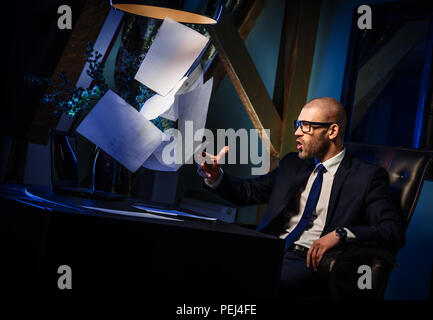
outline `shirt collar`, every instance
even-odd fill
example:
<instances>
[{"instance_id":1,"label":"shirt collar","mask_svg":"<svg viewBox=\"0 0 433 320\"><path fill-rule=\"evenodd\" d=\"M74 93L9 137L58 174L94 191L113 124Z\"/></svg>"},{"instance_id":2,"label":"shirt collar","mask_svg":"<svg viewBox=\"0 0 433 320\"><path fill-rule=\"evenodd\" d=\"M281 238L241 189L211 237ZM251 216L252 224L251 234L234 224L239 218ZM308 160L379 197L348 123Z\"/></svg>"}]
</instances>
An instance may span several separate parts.
<instances>
[{"instance_id":1,"label":"shirt collar","mask_svg":"<svg viewBox=\"0 0 433 320\"><path fill-rule=\"evenodd\" d=\"M327 172L328 172L333 176L334 176L337 170L345 155L346 151L346 150L344 147L343 150L339 153L333 157L323 162L322 164L325 168ZM316 165L314 170L316 170L318 165L320 164L316 158L315 157L315 161Z\"/></svg>"}]
</instances>

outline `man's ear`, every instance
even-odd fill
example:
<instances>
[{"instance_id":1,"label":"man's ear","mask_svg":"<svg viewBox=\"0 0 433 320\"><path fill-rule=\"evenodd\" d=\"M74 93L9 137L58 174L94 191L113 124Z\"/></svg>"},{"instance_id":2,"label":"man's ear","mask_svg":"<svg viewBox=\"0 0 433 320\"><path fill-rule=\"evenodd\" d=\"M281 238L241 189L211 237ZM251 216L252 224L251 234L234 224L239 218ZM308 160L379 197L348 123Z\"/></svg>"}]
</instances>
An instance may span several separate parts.
<instances>
[{"instance_id":1,"label":"man's ear","mask_svg":"<svg viewBox=\"0 0 433 320\"><path fill-rule=\"evenodd\" d=\"M340 131L339 125L335 123L331 125L328 130L329 132L329 139L334 140L336 139Z\"/></svg>"}]
</instances>

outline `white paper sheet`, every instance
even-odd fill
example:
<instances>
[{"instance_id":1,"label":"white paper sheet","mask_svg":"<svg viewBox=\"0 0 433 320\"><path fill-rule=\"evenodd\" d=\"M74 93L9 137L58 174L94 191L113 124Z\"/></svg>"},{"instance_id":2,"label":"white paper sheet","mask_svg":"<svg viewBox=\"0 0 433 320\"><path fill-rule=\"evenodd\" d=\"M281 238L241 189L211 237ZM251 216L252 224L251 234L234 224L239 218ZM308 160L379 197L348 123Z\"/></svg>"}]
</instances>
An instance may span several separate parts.
<instances>
[{"instance_id":1,"label":"white paper sheet","mask_svg":"<svg viewBox=\"0 0 433 320\"><path fill-rule=\"evenodd\" d=\"M162 133L158 128L145 118L136 110L110 89L99 101L78 127L76 131L98 146L132 172L135 172L162 142Z\"/></svg>"},{"instance_id":2,"label":"white paper sheet","mask_svg":"<svg viewBox=\"0 0 433 320\"><path fill-rule=\"evenodd\" d=\"M156 118L160 115L168 110L173 104L175 100L175 95L182 85L187 79L187 77L183 77L169 93L165 96L157 94L154 95L145 102L141 108L140 112L146 119L151 120Z\"/></svg>"},{"instance_id":3,"label":"white paper sheet","mask_svg":"<svg viewBox=\"0 0 433 320\"><path fill-rule=\"evenodd\" d=\"M175 94L175 98L173 103L170 108L166 109L168 110L163 113L159 115L164 118L172 121L176 121L178 118L179 117L178 112L178 106L177 97Z\"/></svg>"},{"instance_id":4,"label":"white paper sheet","mask_svg":"<svg viewBox=\"0 0 433 320\"><path fill-rule=\"evenodd\" d=\"M195 89L199 86L203 84L203 79L204 75L203 74L203 70L200 64L198 64L198 65L194 70L187 78L187 79L183 84L179 90L178 89L177 95L183 94L190 91Z\"/></svg>"},{"instance_id":5,"label":"white paper sheet","mask_svg":"<svg viewBox=\"0 0 433 320\"><path fill-rule=\"evenodd\" d=\"M208 39L200 33L169 18L165 18L136 75L135 79L159 94L163 96L167 95L183 77L205 47L208 41Z\"/></svg>"},{"instance_id":6,"label":"white paper sheet","mask_svg":"<svg viewBox=\"0 0 433 320\"><path fill-rule=\"evenodd\" d=\"M179 105L178 100L178 96L194 89L203 84L203 71L200 63L197 67L190 75L180 88L175 95L175 99L174 102L169 109L160 115L160 116L172 121L176 121L179 117L178 106Z\"/></svg>"},{"instance_id":7,"label":"white paper sheet","mask_svg":"<svg viewBox=\"0 0 433 320\"><path fill-rule=\"evenodd\" d=\"M164 220L178 221L182 221L182 220L174 218L161 216L162 215L157 215L144 212L126 211L122 210L118 210L103 208L87 206L82 206L83 208L114 214L136 217L142 217L155 219Z\"/></svg>"},{"instance_id":8,"label":"white paper sheet","mask_svg":"<svg viewBox=\"0 0 433 320\"><path fill-rule=\"evenodd\" d=\"M154 154L153 154L144 162L143 167L147 168L147 169L156 171L175 172L180 167L175 164L171 165L173 166L168 166L163 164L156 158Z\"/></svg>"},{"instance_id":9,"label":"white paper sheet","mask_svg":"<svg viewBox=\"0 0 433 320\"><path fill-rule=\"evenodd\" d=\"M194 142L190 140L186 143L185 139L193 139L195 131L205 128L209 103L212 91L213 81L213 77L204 84L200 85L194 89L178 96L179 108L179 114L178 129L183 138L171 137L176 141L171 140L162 142L160 146L154 151L151 157L143 163L143 167L153 170L164 171L176 171L185 163L192 162L192 159L195 145L199 145L201 141L202 137L197 137L200 141ZM175 147L170 149L178 149L177 153L173 155L169 158L182 157L181 159L177 158L177 163L168 163L164 160L163 153L168 144ZM185 121L193 121L192 133L192 137L186 133ZM165 135L165 139L168 140L167 135Z\"/></svg>"},{"instance_id":10,"label":"white paper sheet","mask_svg":"<svg viewBox=\"0 0 433 320\"><path fill-rule=\"evenodd\" d=\"M143 168L144 167L151 170L173 172L177 171L182 165L182 157L179 161L175 161L171 163L165 163L163 160L163 151L166 146L170 143L174 143L175 148L181 148L182 145L177 143L177 138L173 136L170 140L164 141L161 144L153 153L143 164ZM174 152L182 152L181 150L173 150L173 156L174 157L182 155L182 153L179 154ZM165 138L167 140L167 134ZM174 138L175 142L172 142Z\"/></svg>"},{"instance_id":11,"label":"white paper sheet","mask_svg":"<svg viewBox=\"0 0 433 320\"><path fill-rule=\"evenodd\" d=\"M193 90L179 96L179 115L178 128L181 132L184 138L184 151L185 163L189 162L195 150L193 150L194 146L200 144L203 136L195 137L197 141L201 140L193 144L191 143L186 143L185 138L185 121L193 121L193 129L194 135L199 130L205 128L209 104L212 91L213 81L213 77L204 84Z\"/></svg>"}]
</instances>

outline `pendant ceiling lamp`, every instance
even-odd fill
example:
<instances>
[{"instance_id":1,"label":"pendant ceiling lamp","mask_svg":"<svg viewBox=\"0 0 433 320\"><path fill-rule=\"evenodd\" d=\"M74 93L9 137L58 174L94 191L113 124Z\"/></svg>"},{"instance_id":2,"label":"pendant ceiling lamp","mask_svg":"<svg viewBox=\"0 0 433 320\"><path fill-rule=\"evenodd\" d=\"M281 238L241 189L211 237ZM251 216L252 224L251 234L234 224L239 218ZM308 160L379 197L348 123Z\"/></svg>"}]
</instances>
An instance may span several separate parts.
<instances>
[{"instance_id":1,"label":"pendant ceiling lamp","mask_svg":"<svg viewBox=\"0 0 433 320\"><path fill-rule=\"evenodd\" d=\"M178 22L198 24L213 24L217 23L222 10L223 2L222 0L148 0L143 0L139 1L135 0L110 0L111 6L122 11L133 14L163 20L166 16Z\"/></svg>"}]
</instances>

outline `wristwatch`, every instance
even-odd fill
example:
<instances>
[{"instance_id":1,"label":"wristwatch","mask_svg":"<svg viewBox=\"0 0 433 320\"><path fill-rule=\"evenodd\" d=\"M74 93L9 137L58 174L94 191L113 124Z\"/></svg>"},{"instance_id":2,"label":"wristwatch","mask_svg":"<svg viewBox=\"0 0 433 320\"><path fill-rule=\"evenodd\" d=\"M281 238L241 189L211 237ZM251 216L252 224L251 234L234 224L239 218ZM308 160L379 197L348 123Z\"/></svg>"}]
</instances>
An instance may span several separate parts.
<instances>
[{"instance_id":1,"label":"wristwatch","mask_svg":"<svg viewBox=\"0 0 433 320\"><path fill-rule=\"evenodd\" d=\"M340 239L341 244L342 243L346 243L345 242L347 238L347 233L346 229L345 229L341 227L340 227L335 230L336 234Z\"/></svg>"}]
</instances>

